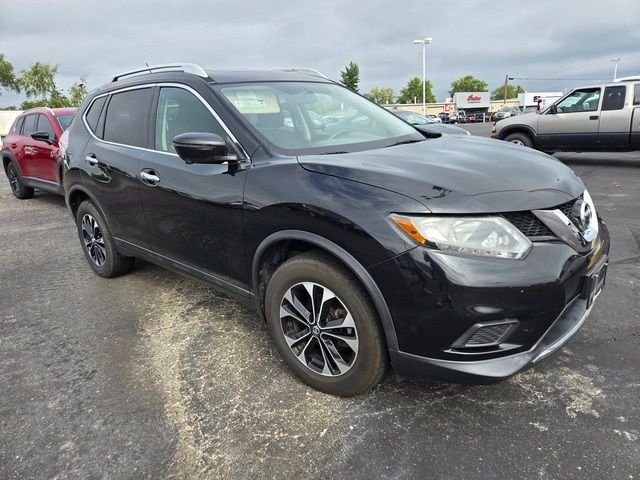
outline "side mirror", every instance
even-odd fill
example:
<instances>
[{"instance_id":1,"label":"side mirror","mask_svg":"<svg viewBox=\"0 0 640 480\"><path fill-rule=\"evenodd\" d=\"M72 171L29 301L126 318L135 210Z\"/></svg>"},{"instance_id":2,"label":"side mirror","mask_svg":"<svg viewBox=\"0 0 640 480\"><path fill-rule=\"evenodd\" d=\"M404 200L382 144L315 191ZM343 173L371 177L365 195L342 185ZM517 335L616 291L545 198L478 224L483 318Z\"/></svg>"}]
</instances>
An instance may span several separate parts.
<instances>
[{"instance_id":1,"label":"side mirror","mask_svg":"<svg viewBox=\"0 0 640 480\"><path fill-rule=\"evenodd\" d=\"M237 155L233 154L229 155L226 141L218 135L211 133L194 132L192 133L185 133L175 136L172 142L174 148L177 154L188 164L196 163L205 164L211 164L234 163L238 161Z\"/></svg>"},{"instance_id":2,"label":"side mirror","mask_svg":"<svg viewBox=\"0 0 640 480\"><path fill-rule=\"evenodd\" d=\"M48 132L44 131L38 131L31 134L31 138L35 140L41 141L51 144L52 140L50 137Z\"/></svg>"},{"instance_id":3,"label":"side mirror","mask_svg":"<svg viewBox=\"0 0 640 480\"><path fill-rule=\"evenodd\" d=\"M555 104L552 104L549 108L548 112L551 114L556 114L557 112L557 108Z\"/></svg>"}]
</instances>

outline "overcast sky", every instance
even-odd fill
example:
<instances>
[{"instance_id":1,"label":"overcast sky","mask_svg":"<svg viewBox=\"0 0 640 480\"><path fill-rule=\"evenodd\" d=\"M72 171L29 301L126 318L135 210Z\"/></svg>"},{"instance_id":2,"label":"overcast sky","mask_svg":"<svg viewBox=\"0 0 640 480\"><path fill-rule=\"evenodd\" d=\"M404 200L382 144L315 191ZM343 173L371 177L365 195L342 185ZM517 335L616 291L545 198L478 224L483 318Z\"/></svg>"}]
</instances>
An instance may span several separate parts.
<instances>
[{"instance_id":1,"label":"overcast sky","mask_svg":"<svg viewBox=\"0 0 640 480\"><path fill-rule=\"evenodd\" d=\"M89 88L96 87L118 72L148 64L187 61L214 68L304 66L318 69L335 80L349 60L360 64L362 93L374 86L389 86L398 92L412 76L422 75L421 47L412 45L414 39L429 36L434 38L427 51L427 76L434 83L437 100L443 100L452 81L468 73L487 81L491 90L503 82L505 73L515 77L564 79L559 81L513 80L530 91L561 90L599 79L613 78L613 58L620 58L618 76L640 75L640 0L518 0L493 2L465 0L432 1L372 0L278 0L230 1L66 0L50 1L23 0L3 2L0 18L0 49L18 72L36 61L59 64L59 83L64 89L81 76L87 76ZM19 103L20 99L5 93L0 99L0 105Z\"/></svg>"}]
</instances>

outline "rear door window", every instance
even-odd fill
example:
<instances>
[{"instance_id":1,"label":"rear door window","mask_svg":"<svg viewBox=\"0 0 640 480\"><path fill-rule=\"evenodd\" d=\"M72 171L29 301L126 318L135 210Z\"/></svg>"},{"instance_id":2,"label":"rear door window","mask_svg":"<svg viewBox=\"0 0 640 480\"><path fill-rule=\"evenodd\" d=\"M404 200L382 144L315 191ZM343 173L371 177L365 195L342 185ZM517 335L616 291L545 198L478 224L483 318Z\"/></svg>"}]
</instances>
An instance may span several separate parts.
<instances>
[{"instance_id":1,"label":"rear door window","mask_svg":"<svg viewBox=\"0 0 640 480\"><path fill-rule=\"evenodd\" d=\"M29 136L33 133L37 131L37 126L38 116L39 115L35 114L25 116L23 131L23 136Z\"/></svg>"},{"instance_id":2,"label":"rear door window","mask_svg":"<svg viewBox=\"0 0 640 480\"><path fill-rule=\"evenodd\" d=\"M52 139L56 136L50 121L46 116L41 114L42 115L38 115L37 132L46 132L49 134L49 138Z\"/></svg>"},{"instance_id":3,"label":"rear door window","mask_svg":"<svg viewBox=\"0 0 640 480\"><path fill-rule=\"evenodd\" d=\"M634 85L634 100L633 105L640 105L640 83L638 83Z\"/></svg>"},{"instance_id":4,"label":"rear door window","mask_svg":"<svg viewBox=\"0 0 640 480\"><path fill-rule=\"evenodd\" d=\"M606 87L603 100L602 109L604 111L615 110L619 110L623 108L625 100L626 92L626 86L622 85L618 86L614 86Z\"/></svg>"},{"instance_id":5,"label":"rear door window","mask_svg":"<svg viewBox=\"0 0 640 480\"><path fill-rule=\"evenodd\" d=\"M107 107L103 137L105 141L131 146L142 147L148 147L148 121L152 97L152 88L144 88L117 93L112 95Z\"/></svg>"}]
</instances>

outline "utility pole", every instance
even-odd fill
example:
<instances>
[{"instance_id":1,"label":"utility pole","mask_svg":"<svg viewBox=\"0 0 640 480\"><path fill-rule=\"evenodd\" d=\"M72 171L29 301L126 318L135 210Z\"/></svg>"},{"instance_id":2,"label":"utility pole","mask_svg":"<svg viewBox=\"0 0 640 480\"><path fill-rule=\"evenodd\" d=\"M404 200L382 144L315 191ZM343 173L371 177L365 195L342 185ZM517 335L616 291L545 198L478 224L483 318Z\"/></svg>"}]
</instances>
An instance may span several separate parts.
<instances>
[{"instance_id":1,"label":"utility pole","mask_svg":"<svg viewBox=\"0 0 640 480\"><path fill-rule=\"evenodd\" d=\"M621 59L622 58L614 58L616 59L611 59L612 62L614 62L614 73L613 78L614 82L617 78L617 75L618 63Z\"/></svg>"},{"instance_id":2,"label":"utility pole","mask_svg":"<svg viewBox=\"0 0 640 480\"><path fill-rule=\"evenodd\" d=\"M415 45L422 45L422 100L423 106L422 110L424 115L426 115L426 46L432 43L432 37L427 37L420 40L414 40L413 43Z\"/></svg>"},{"instance_id":3,"label":"utility pole","mask_svg":"<svg viewBox=\"0 0 640 480\"><path fill-rule=\"evenodd\" d=\"M506 106L507 94L508 86L509 76L507 73L505 76L504 90L504 94L503 105Z\"/></svg>"}]
</instances>

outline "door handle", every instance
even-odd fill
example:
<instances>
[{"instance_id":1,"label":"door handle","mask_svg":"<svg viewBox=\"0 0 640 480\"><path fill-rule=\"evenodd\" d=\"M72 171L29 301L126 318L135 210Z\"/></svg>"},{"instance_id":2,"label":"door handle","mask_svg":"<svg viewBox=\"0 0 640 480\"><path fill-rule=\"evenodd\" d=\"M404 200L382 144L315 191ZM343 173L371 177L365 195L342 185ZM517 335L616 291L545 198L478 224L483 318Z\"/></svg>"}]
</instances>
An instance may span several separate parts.
<instances>
[{"instance_id":1,"label":"door handle","mask_svg":"<svg viewBox=\"0 0 640 480\"><path fill-rule=\"evenodd\" d=\"M148 169L140 171L140 178L141 182L149 186L156 186L160 182L160 178L155 171Z\"/></svg>"},{"instance_id":2,"label":"door handle","mask_svg":"<svg viewBox=\"0 0 640 480\"><path fill-rule=\"evenodd\" d=\"M597 120L599 118L598 115L591 115L590 117L589 115L589 120Z\"/></svg>"},{"instance_id":3,"label":"door handle","mask_svg":"<svg viewBox=\"0 0 640 480\"><path fill-rule=\"evenodd\" d=\"M98 163L98 161L95 155L96 154L90 153L85 156L85 161L91 166L96 166Z\"/></svg>"}]
</instances>

